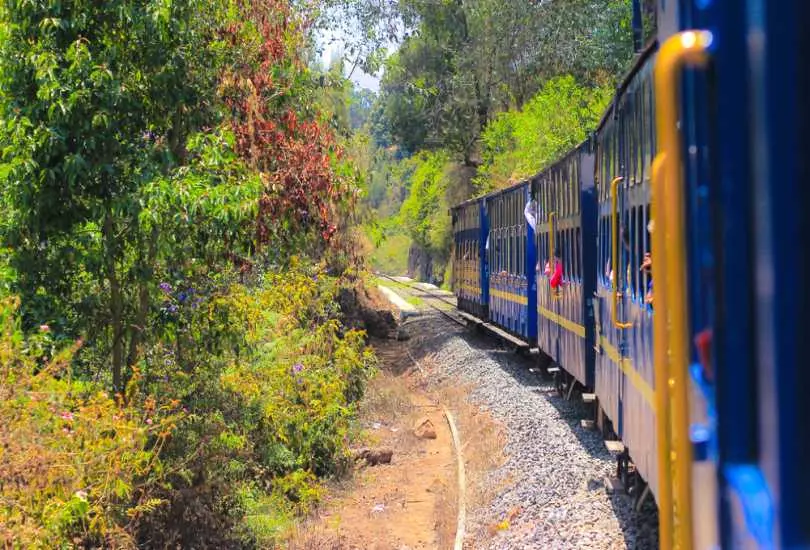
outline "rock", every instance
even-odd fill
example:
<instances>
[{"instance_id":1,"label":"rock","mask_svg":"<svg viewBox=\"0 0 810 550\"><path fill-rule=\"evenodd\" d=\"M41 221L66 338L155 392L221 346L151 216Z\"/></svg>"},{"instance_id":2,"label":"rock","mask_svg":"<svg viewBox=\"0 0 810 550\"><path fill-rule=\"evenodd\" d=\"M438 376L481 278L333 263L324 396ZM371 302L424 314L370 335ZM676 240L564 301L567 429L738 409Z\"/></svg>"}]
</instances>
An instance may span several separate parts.
<instances>
[{"instance_id":1,"label":"rock","mask_svg":"<svg viewBox=\"0 0 810 550\"><path fill-rule=\"evenodd\" d=\"M435 428L431 420L427 417L422 417L415 423L413 431L415 436L421 439L436 439L437 437Z\"/></svg>"},{"instance_id":2,"label":"rock","mask_svg":"<svg viewBox=\"0 0 810 550\"><path fill-rule=\"evenodd\" d=\"M390 464L393 456L393 450L389 449L371 449L365 448L358 451L355 455L355 460L364 460L368 466L375 466L381 464Z\"/></svg>"}]
</instances>

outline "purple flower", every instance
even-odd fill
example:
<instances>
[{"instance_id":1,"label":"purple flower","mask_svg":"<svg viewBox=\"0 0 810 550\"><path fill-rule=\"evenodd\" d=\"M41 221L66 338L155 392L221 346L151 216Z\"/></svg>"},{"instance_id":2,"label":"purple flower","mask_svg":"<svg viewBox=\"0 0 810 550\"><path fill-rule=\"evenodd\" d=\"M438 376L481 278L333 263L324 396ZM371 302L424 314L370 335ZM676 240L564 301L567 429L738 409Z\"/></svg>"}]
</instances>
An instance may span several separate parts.
<instances>
[{"instance_id":1,"label":"purple flower","mask_svg":"<svg viewBox=\"0 0 810 550\"><path fill-rule=\"evenodd\" d=\"M301 385L303 383L303 379L301 378L297 378L296 380L296 384L299 385Z\"/></svg>"},{"instance_id":2,"label":"purple flower","mask_svg":"<svg viewBox=\"0 0 810 550\"><path fill-rule=\"evenodd\" d=\"M188 296L186 292L181 291L178 295L178 299L182 304L186 300Z\"/></svg>"},{"instance_id":3,"label":"purple flower","mask_svg":"<svg viewBox=\"0 0 810 550\"><path fill-rule=\"evenodd\" d=\"M170 313L174 314L178 312L178 308L176 305L172 304L167 308L169 312Z\"/></svg>"},{"instance_id":4,"label":"purple flower","mask_svg":"<svg viewBox=\"0 0 810 550\"><path fill-rule=\"evenodd\" d=\"M300 373L304 368L303 364L299 363L296 363L292 368L293 373Z\"/></svg>"},{"instance_id":5,"label":"purple flower","mask_svg":"<svg viewBox=\"0 0 810 550\"><path fill-rule=\"evenodd\" d=\"M170 284L167 282L163 282L161 283L160 283L159 287L163 292L167 293L171 292L172 288Z\"/></svg>"}]
</instances>

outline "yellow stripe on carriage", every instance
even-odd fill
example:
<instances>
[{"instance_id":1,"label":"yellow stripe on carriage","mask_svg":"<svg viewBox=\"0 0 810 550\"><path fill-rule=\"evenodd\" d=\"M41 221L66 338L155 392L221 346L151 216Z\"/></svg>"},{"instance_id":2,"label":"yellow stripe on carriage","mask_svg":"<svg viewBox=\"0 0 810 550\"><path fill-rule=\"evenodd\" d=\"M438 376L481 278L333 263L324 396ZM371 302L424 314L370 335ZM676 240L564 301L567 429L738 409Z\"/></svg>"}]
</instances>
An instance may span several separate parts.
<instances>
[{"instance_id":1,"label":"yellow stripe on carriage","mask_svg":"<svg viewBox=\"0 0 810 550\"><path fill-rule=\"evenodd\" d=\"M479 287L463 284L461 286L461 290L476 295L480 295L481 291Z\"/></svg>"},{"instance_id":2,"label":"yellow stripe on carriage","mask_svg":"<svg viewBox=\"0 0 810 550\"><path fill-rule=\"evenodd\" d=\"M617 364L622 371L627 377L631 384L642 396L655 414L656 408L655 393L653 388L647 383L637 370L633 368L632 361L628 358L622 358L619 350L610 343L603 334L600 338L600 346L605 350L606 354L610 360Z\"/></svg>"},{"instance_id":3,"label":"yellow stripe on carriage","mask_svg":"<svg viewBox=\"0 0 810 550\"><path fill-rule=\"evenodd\" d=\"M528 305L528 297L520 295L494 289L490 289L490 296L498 297L521 305Z\"/></svg>"},{"instance_id":4,"label":"yellow stripe on carriage","mask_svg":"<svg viewBox=\"0 0 810 550\"><path fill-rule=\"evenodd\" d=\"M559 325L569 331L583 338L585 337L585 327L574 322L560 315L541 306L538 306L538 313L549 320Z\"/></svg>"}]
</instances>

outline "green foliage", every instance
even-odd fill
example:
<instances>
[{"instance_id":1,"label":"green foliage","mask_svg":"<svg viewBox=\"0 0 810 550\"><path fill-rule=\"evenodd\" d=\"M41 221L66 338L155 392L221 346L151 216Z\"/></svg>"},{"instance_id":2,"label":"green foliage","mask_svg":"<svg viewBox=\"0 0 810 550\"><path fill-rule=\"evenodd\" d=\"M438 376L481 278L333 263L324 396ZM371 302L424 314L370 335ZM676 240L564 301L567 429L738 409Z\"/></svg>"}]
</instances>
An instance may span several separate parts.
<instances>
[{"instance_id":1,"label":"green foliage","mask_svg":"<svg viewBox=\"0 0 810 550\"><path fill-rule=\"evenodd\" d=\"M160 450L173 431L179 417L176 403L158 406L157 402L138 393L136 385L131 385L127 394L128 405L117 403L96 383L73 379L68 368L75 348L66 348L51 357L40 354L50 338L48 326L41 334L26 338L20 333L16 318L17 300L5 299L0 306L0 413L4 420L0 427L0 539L11 548L54 548L71 546L75 543L118 548L135 547L131 527L140 515L150 513L164 505L165 501L147 496L144 488L161 480L163 469L159 457Z\"/></svg>"},{"instance_id":2,"label":"green foliage","mask_svg":"<svg viewBox=\"0 0 810 550\"><path fill-rule=\"evenodd\" d=\"M401 234L393 234L382 239L369 256L368 261L373 269L382 273L396 275L403 275L407 274L407 266L408 255L411 244L411 240L407 235Z\"/></svg>"},{"instance_id":3,"label":"green foliage","mask_svg":"<svg viewBox=\"0 0 810 550\"><path fill-rule=\"evenodd\" d=\"M362 333L344 330L337 318L336 295L342 283L312 267L295 263L285 270L268 272L259 286L252 288L230 283L204 304L181 306L172 348L155 349L142 367L144 392L163 400L180 401L189 413L163 451L166 467L174 472L172 487L163 496L173 504L142 527L167 544L191 544L202 533L212 533L206 509L230 509L229 517L219 519L221 529L236 532L247 529L243 536L260 536L267 524L280 524L281 518L305 513L320 499L317 477L340 474L347 464L347 445L356 404L373 369L374 358L366 348ZM181 505L191 519L175 527L169 520ZM259 507L267 517L257 517ZM242 504L228 506L234 499ZM189 491L198 496L189 500Z\"/></svg>"},{"instance_id":4,"label":"green foliage","mask_svg":"<svg viewBox=\"0 0 810 550\"><path fill-rule=\"evenodd\" d=\"M611 98L612 90L609 86L590 88L577 84L572 76L551 79L521 110L501 113L489 124L482 135L483 149L483 162L476 180L479 190L486 191L503 187L535 174L558 157L583 140L594 129Z\"/></svg>"},{"instance_id":5,"label":"green foliage","mask_svg":"<svg viewBox=\"0 0 810 550\"><path fill-rule=\"evenodd\" d=\"M367 45L377 44L381 34L393 28L405 29L396 52L386 61L379 103L380 122L378 135L412 154L422 149L446 148L468 165L478 164L478 137L498 112L521 107L550 79L563 75L573 75L579 82L591 85L608 75L613 79L624 71L632 57L631 3L627 0L572 0L564 2L505 2L497 0L469 0L454 2L425 2L421 0L406 0L381 6L376 0L330 0L341 4L358 22L356 26L367 34Z\"/></svg>"},{"instance_id":6,"label":"green foliage","mask_svg":"<svg viewBox=\"0 0 810 550\"><path fill-rule=\"evenodd\" d=\"M163 0L91 2L35 0L0 4L0 238L0 294L21 296L22 337L8 312L0 316L6 327L0 350L0 542L23 547L228 547L256 542L247 517L260 501L275 507L267 516L283 518L306 513L320 497L319 478L340 473L345 465L350 423L373 361L360 333L344 330L335 301L341 281L291 255L297 253L325 258L332 273L343 274L358 262L347 244L361 177L338 144L367 119L370 98L349 91L339 74L324 95L303 60L309 12L282 0ZM79 337L87 343L79 349L60 353Z\"/></svg>"},{"instance_id":7,"label":"green foliage","mask_svg":"<svg viewBox=\"0 0 810 550\"><path fill-rule=\"evenodd\" d=\"M337 319L336 294L342 283L308 266L294 266L284 272L270 272L257 289L231 283L202 303L181 303L176 320L166 328L168 346L153 347L128 387L125 404L117 403L97 384L70 377L71 349L46 358L41 350L51 350L49 329L25 340L17 329L13 313L17 303L6 301L0 316L3 332L0 342L0 412L5 420L0 432L0 537L21 546L57 547L78 540L117 547L132 546L146 535L153 544L191 544L268 536L260 526L306 513L321 499L318 476L340 473L347 466L347 444L356 404L375 365L360 332L344 330ZM263 502L264 517L257 517L256 502Z\"/></svg>"},{"instance_id":8,"label":"green foliage","mask_svg":"<svg viewBox=\"0 0 810 550\"><path fill-rule=\"evenodd\" d=\"M402 205L400 213L402 221L415 243L426 248L441 249L441 232L443 225L442 218L446 217L446 211L445 192L447 188L446 170L448 169L449 157L444 151L436 153L422 153L416 156L412 161L416 167L411 178L410 191L409 195Z\"/></svg>"}]
</instances>

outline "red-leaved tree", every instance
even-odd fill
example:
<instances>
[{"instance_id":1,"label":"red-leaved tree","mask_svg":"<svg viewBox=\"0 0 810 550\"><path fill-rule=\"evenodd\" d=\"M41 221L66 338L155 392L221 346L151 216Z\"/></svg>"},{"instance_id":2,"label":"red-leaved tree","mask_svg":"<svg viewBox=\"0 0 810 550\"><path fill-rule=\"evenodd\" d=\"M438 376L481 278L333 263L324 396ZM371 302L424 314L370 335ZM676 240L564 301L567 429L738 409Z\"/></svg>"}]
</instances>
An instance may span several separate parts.
<instances>
[{"instance_id":1,"label":"red-leaved tree","mask_svg":"<svg viewBox=\"0 0 810 550\"><path fill-rule=\"evenodd\" d=\"M315 82L301 57L305 34L309 22L306 17L292 11L288 0L245 0L242 4L243 22L228 29L232 44L247 44L255 49L250 56L255 62L233 68L223 79L223 92L226 104L231 109L233 129L239 154L261 174L264 188L257 223L257 242L259 246L269 243L280 244L296 237L318 235L325 241L330 241L337 230L337 213L339 205L353 198L335 170L334 165L342 156L332 131L319 119L319 113L311 109Z\"/></svg>"}]
</instances>

